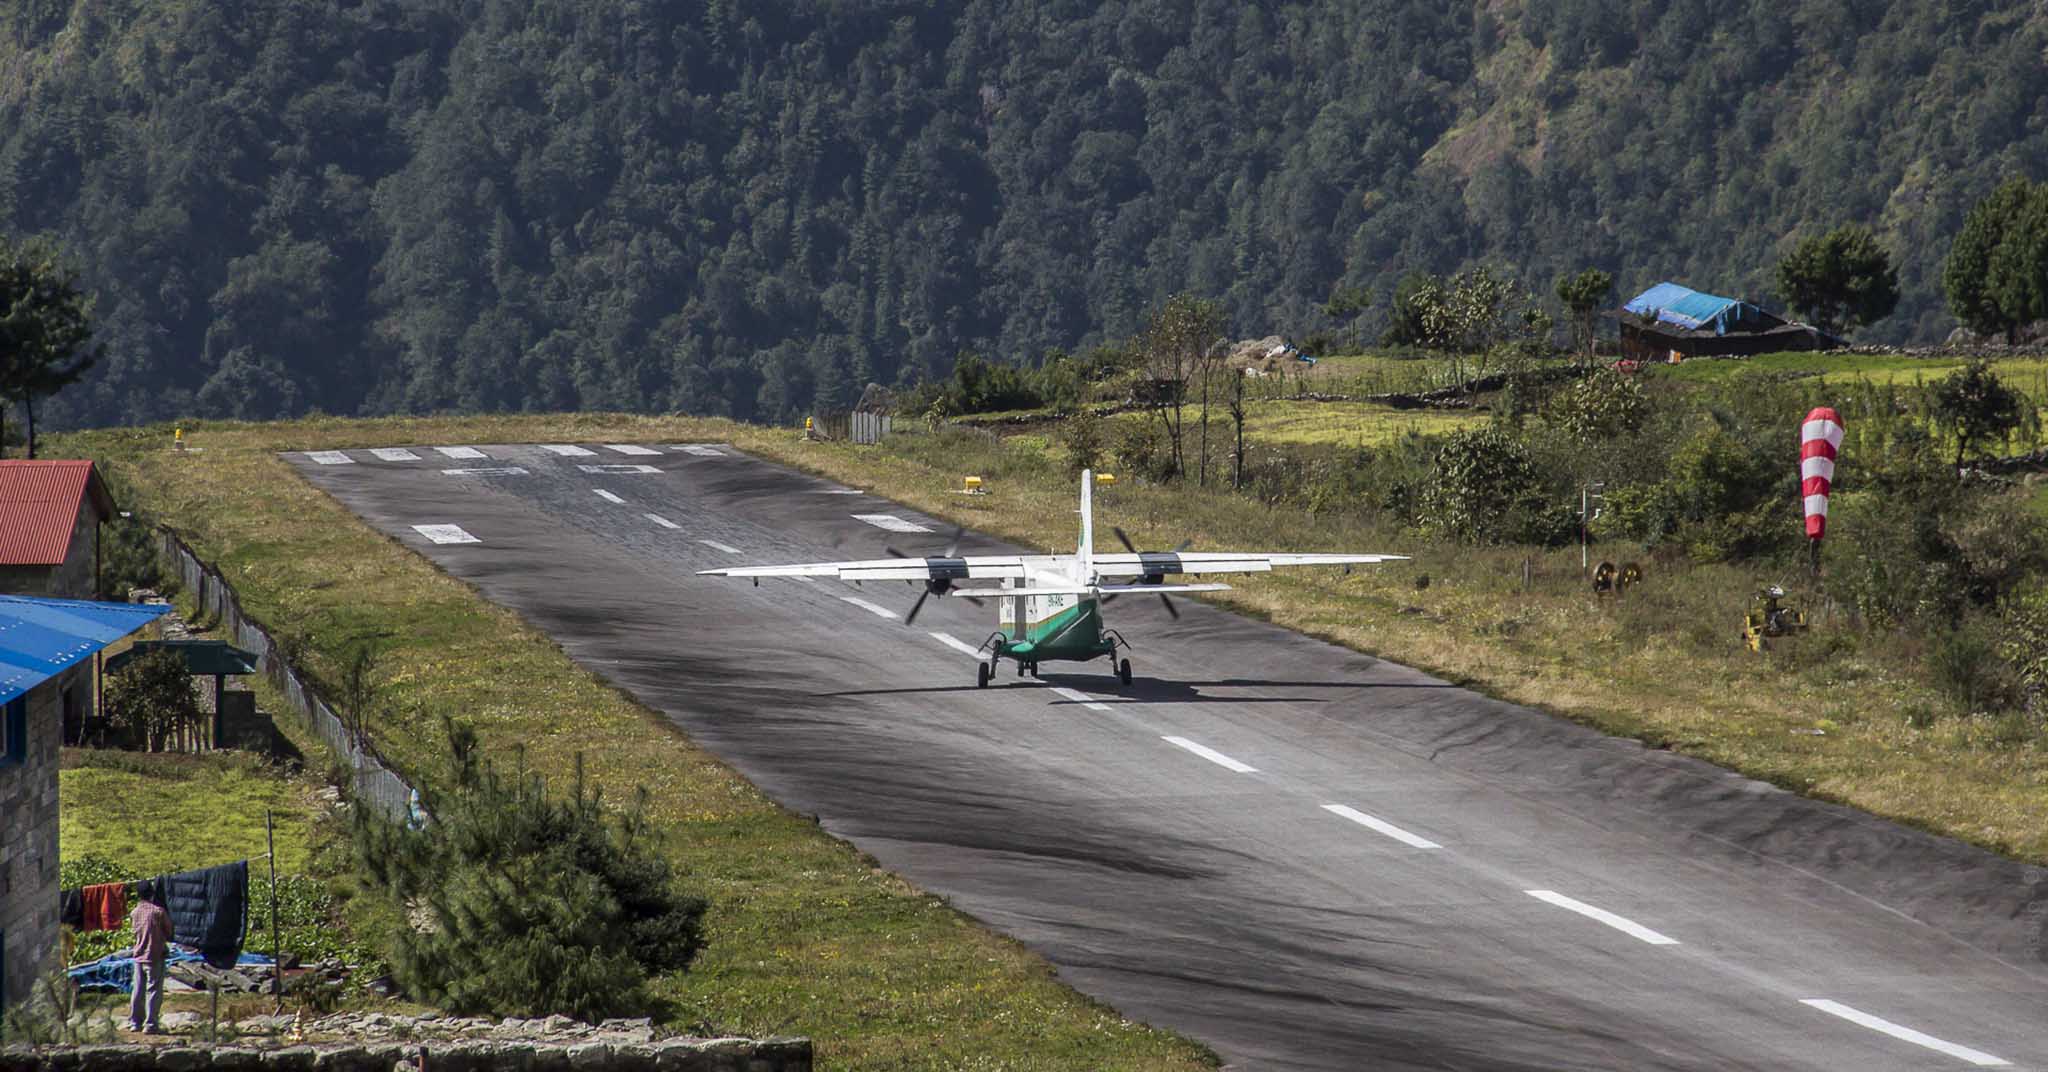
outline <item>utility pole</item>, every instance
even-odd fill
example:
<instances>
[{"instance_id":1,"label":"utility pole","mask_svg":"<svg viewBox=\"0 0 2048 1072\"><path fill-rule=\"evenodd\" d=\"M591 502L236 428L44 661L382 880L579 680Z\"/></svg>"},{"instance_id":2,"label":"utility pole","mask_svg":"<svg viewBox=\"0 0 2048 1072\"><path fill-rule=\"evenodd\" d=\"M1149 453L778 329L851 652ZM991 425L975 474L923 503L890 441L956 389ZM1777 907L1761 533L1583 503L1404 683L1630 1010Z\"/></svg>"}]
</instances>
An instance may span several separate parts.
<instances>
[{"instance_id":1,"label":"utility pole","mask_svg":"<svg viewBox=\"0 0 2048 1072\"><path fill-rule=\"evenodd\" d=\"M1582 486L1581 494L1581 508L1579 512L1581 526L1582 574L1589 572L1590 521L1598 518L1604 503L1604 482L1595 482Z\"/></svg>"}]
</instances>

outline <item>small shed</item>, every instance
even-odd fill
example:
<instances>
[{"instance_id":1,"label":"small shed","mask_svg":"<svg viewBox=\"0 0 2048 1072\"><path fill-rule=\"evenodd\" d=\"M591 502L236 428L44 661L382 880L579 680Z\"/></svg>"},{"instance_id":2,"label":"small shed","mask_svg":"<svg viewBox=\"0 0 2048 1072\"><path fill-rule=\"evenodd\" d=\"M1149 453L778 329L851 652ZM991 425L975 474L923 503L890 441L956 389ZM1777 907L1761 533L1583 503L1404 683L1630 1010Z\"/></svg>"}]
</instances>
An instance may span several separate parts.
<instances>
[{"instance_id":1,"label":"small shed","mask_svg":"<svg viewBox=\"0 0 2048 1072\"><path fill-rule=\"evenodd\" d=\"M1745 356L1768 352L1830 349L1842 345L1840 340L1812 326L1787 320L1746 301L1707 294L1670 282L1662 282L1642 292L1612 315L1618 322L1623 358L1641 361L1664 361L1703 356Z\"/></svg>"},{"instance_id":2,"label":"small shed","mask_svg":"<svg viewBox=\"0 0 2048 1072\"><path fill-rule=\"evenodd\" d=\"M212 705L213 722L211 736L214 747L220 747L228 738L224 697L226 676L241 676L260 672L258 656L220 640L200 639L138 641L127 649L105 659L106 672L116 672L133 659L157 650L176 652L183 659L187 672L195 677L213 678Z\"/></svg>"}]
</instances>

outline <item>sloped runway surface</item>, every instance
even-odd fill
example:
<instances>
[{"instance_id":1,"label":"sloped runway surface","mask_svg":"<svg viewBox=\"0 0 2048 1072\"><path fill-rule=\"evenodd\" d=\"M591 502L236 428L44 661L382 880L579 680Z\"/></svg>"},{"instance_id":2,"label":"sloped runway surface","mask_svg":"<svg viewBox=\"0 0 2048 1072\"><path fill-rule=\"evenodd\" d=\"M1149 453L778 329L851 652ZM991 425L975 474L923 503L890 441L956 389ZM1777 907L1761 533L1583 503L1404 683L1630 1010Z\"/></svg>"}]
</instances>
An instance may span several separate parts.
<instances>
[{"instance_id":1,"label":"sloped runway surface","mask_svg":"<svg viewBox=\"0 0 2048 1072\"><path fill-rule=\"evenodd\" d=\"M472 455L419 447L287 455L305 475L363 517L552 635L578 662L662 713L785 805L811 815L897 872L1044 954L1071 984L1134 1017L1190 1034L1244 1069L1837 1069L2048 1068L2048 873L1499 702L1403 668L1185 600L1177 622L1149 597L1117 600L1107 618L1134 643L1135 685L1120 688L1101 662L976 690L970 650L993 629L993 609L941 598L905 628L911 585L702 579L692 571L720 566L937 553L952 527L896 505L706 444L479 445ZM1016 550L969 534L961 554ZM1116 524L1114 498L1097 500L1097 527Z\"/></svg>"}]
</instances>

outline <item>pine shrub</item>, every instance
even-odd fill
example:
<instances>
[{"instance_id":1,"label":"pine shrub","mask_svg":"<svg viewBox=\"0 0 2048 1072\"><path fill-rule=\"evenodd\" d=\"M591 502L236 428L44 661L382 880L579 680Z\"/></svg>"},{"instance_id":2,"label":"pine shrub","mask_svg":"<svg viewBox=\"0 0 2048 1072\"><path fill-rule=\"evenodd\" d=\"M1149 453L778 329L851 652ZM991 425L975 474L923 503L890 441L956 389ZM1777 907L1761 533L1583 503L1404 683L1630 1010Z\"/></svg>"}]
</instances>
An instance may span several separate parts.
<instances>
[{"instance_id":1,"label":"pine shrub","mask_svg":"<svg viewBox=\"0 0 2048 1072\"><path fill-rule=\"evenodd\" d=\"M669 863L659 855L644 816L645 791L635 808L615 813L583 785L579 755L575 784L567 797L552 796L538 775L504 776L478 754L473 732L451 721L447 727L453 759L450 785L425 796L431 822L396 824L358 809L354 828L358 863L371 883L396 901L411 925L399 929L390 954L395 976L408 993L457 1013L532 1016L561 1014L592 1020L647 1010L651 1002L646 986L649 974L684 969L701 946L704 900L678 892Z\"/></svg>"}]
</instances>

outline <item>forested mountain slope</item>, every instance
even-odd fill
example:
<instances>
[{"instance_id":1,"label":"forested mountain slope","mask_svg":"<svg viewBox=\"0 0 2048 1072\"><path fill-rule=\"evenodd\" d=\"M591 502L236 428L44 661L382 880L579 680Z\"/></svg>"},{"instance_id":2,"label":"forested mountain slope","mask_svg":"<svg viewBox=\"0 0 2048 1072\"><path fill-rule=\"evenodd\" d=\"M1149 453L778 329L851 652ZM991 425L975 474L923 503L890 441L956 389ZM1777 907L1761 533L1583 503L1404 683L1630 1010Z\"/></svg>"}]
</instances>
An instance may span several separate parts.
<instances>
[{"instance_id":1,"label":"forested mountain slope","mask_svg":"<svg viewBox=\"0 0 2048 1072\"><path fill-rule=\"evenodd\" d=\"M2048 176L2048 16L2032 1L1719 0L1715 2L1335 0L1250 5L1239 0L245 0L16 0L0 7L0 231L54 233L98 288L108 360L48 406L58 423L101 423L176 416L594 407L788 417L813 399L947 368L963 348L1017 361L1130 333L1147 306L1182 288L1224 299L1240 334L1330 326L1318 309L1338 287L1364 285L1383 298L1401 272L1493 258L1542 291L1564 269L1610 268L1625 290L1665 278L1770 301L1770 268L1796 238L1850 219L1869 222L1899 258L1903 301L1868 337L1936 339L1952 326L1938 299L1939 265L1967 207L2004 176Z\"/></svg>"}]
</instances>

